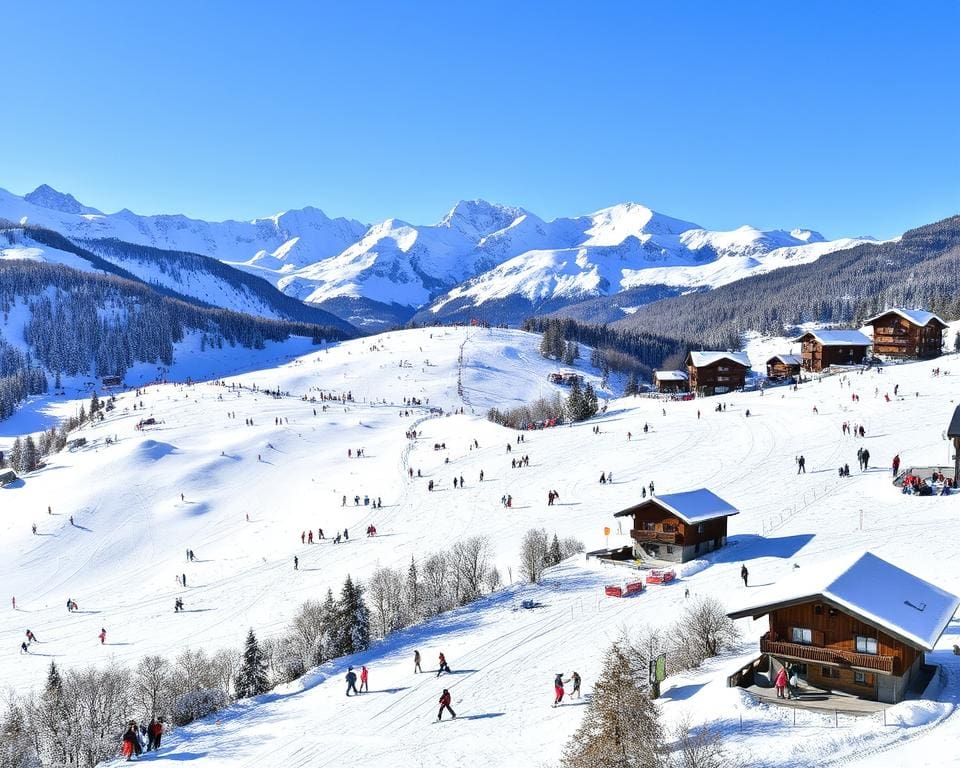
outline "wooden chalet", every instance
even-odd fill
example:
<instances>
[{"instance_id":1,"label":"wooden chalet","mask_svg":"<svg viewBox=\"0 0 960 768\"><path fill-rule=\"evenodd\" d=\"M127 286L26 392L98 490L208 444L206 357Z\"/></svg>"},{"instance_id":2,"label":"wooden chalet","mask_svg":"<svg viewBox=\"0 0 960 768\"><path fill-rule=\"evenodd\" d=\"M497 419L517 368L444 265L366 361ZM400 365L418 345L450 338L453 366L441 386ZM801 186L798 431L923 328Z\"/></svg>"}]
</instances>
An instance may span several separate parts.
<instances>
[{"instance_id":1,"label":"wooden chalet","mask_svg":"<svg viewBox=\"0 0 960 768\"><path fill-rule=\"evenodd\" d=\"M747 372L750 368L750 361L745 352L695 351L690 351L687 356L686 361L690 391L702 396L721 394L744 387Z\"/></svg>"},{"instance_id":2,"label":"wooden chalet","mask_svg":"<svg viewBox=\"0 0 960 768\"><path fill-rule=\"evenodd\" d=\"M18 479L16 472L10 468L5 469L0 469L0 487L13 483Z\"/></svg>"},{"instance_id":3,"label":"wooden chalet","mask_svg":"<svg viewBox=\"0 0 960 768\"><path fill-rule=\"evenodd\" d=\"M654 372L654 383L656 391L664 393L686 392L688 388L688 375L685 371L679 370L663 370Z\"/></svg>"},{"instance_id":4,"label":"wooden chalet","mask_svg":"<svg viewBox=\"0 0 960 768\"><path fill-rule=\"evenodd\" d=\"M777 354L766 361L767 378L773 381L783 381L788 380L794 377L799 377L801 370L802 359L800 355L788 354Z\"/></svg>"},{"instance_id":5,"label":"wooden chalet","mask_svg":"<svg viewBox=\"0 0 960 768\"><path fill-rule=\"evenodd\" d=\"M863 363L871 343L869 338L859 331L853 330L819 330L807 332L792 341L802 343L802 366L804 370L818 372L832 365L855 365Z\"/></svg>"},{"instance_id":6,"label":"wooden chalet","mask_svg":"<svg viewBox=\"0 0 960 768\"><path fill-rule=\"evenodd\" d=\"M748 606L727 614L733 619L768 616L769 628L760 640L760 651L769 657L771 678L786 664L805 686L853 694L865 699L894 703L901 701L919 673L926 652L932 651L960 604L959 598L867 552L827 567L800 568L776 585L758 589L755 600Z\"/></svg>"},{"instance_id":7,"label":"wooden chalet","mask_svg":"<svg viewBox=\"0 0 960 768\"><path fill-rule=\"evenodd\" d=\"M738 514L735 508L705 488L686 492L655 496L634 506L616 513L614 517L632 517L633 527L630 534L634 542L634 554L638 559L647 556L674 562L685 562L725 545L727 537L727 517Z\"/></svg>"},{"instance_id":8,"label":"wooden chalet","mask_svg":"<svg viewBox=\"0 0 960 768\"><path fill-rule=\"evenodd\" d=\"M927 311L892 308L866 321L866 324L873 326L873 351L875 355L903 359L926 359L938 357L942 354L943 334L948 325L939 316Z\"/></svg>"},{"instance_id":9,"label":"wooden chalet","mask_svg":"<svg viewBox=\"0 0 960 768\"><path fill-rule=\"evenodd\" d=\"M104 376L102 379L102 386L106 388L121 387L123 386L123 377L115 375L111 375L109 376Z\"/></svg>"}]
</instances>

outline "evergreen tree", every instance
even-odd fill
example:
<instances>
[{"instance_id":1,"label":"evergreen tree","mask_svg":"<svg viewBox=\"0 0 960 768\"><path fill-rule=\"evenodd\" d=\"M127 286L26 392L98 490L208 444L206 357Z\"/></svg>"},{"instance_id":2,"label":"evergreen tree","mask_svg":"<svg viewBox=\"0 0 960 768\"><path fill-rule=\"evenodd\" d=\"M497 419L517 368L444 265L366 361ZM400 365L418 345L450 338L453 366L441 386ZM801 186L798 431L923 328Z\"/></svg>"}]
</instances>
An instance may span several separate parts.
<instances>
[{"instance_id":1,"label":"evergreen tree","mask_svg":"<svg viewBox=\"0 0 960 768\"><path fill-rule=\"evenodd\" d=\"M566 341L564 345L563 362L565 365L572 366L575 360L574 353L574 346L572 342Z\"/></svg>"},{"instance_id":2,"label":"evergreen tree","mask_svg":"<svg viewBox=\"0 0 960 768\"><path fill-rule=\"evenodd\" d=\"M636 372L631 371L625 386L624 395L637 395L639 392L639 384Z\"/></svg>"},{"instance_id":3,"label":"evergreen tree","mask_svg":"<svg viewBox=\"0 0 960 768\"><path fill-rule=\"evenodd\" d=\"M550 546L547 557L548 563L550 565L557 565L563 560L560 543L557 534L555 533Z\"/></svg>"},{"instance_id":4,"label":"evergreen tree","mask_svg":"<svg viewBox=\"0 0 960 768\"><path fill-rule=\"evenodd\" d=\"M598 412L599 408L598 398L591 384L588 381L583 394L585 418L590 418Z\"/></svg>"},{"instance_id":5,"label":"evergreen tree","mask_svg":"<svg viewBox=\"0 0 960 768\"><path fill-rule=\"evenodd\" d=\"M574 381L569 395L567 399L567 412L571 420L576 421L581 421L585 418L584 413L584 398L578 382Z\"/></svg>"},{"instance_id":6,"label":"evergreen tree","mask_svg":"<svg viewBox=\"0 0 960 768\"><path fill-rule=\"evenodd\" d=\"M326 595L321 607L321 642L325 656L331 658L339 655L343 642L342 638L343 633L339 617L337 604L333 594L332 589L328 588Z\"/></svg>"},{"instance_id":7,"label":"evergreen tree","mask_svg":"<svg viewBox=\"0 0 960 768\"><path fill-rule=\"evenodd\" d=\"M562 763L565 768L665 768L668 764L664 733L656 706L648 697L644 689L646 670L634 668L625 649L616 642L607 652L602 667L603 675L596 683L582 723L566 747Z\"/></svg>"},{"instance_id":8,"label":"evergreen tree","mask_svg":"<svg viewBox=\"0 0 960 768\"><path fill-rule=\"evenodd\" d=\"M263 653L251 627L247 636L241 665L236 678L235 687L237 698L246 698L264 693L269 689L269 685Z\"/></svg>"},{"instance_id":9,"label":"evergreen tree","mask_svg":"<svg viewBox=\"0 0 960 768\"><path fill-rule=\"evenodd\" d=\"M22 472L31 472L38 468L39 456L36 445L31 434L26 438L23 444L23 451L21 460L23 469Z\"/></svg>"},{"instance_id":10,"label":"evergreen tree","mask_svg":"<svg viewBox=\"0 0 960 768\"><path fill-rule=\"evenodd\" d=\"M81 425L87 422L87 416L85 408L82 404L78 416L78 420Z\"/></svg>"},{"instance_id":11,"label":"evergreen tree","mask_svg":"<svg viewBox=\"0 0 960 768\"><path fill-rule=\"evenodd\" d=\"M96 391L94 391L91 398L89 412L92 419L100 409L100 402L98 397Z\"/></svg>"},{"instance_id":12,"label":"evergreen tree","mask_svg":"<svg viewBox=\"0 0 960 768\"><path fill-rule=\"evenodd\" d=\"M407 573L404 585L404 608L408 622L416 622L421 617L421 587L419 579L419 574L414 556L411 554L411 561Z\"/></svg>"},{"instance_id":13,"label":"evergreen tree","mask_svg":"<svg viewBox=\"0 0 960 768\"><path fill-rule=\"evenodd\" d=\"M348 574L345 580L337 607L342 633L340 640L341 644L338 655L345 655L354 653L364 650L369 646L370 634L370 617L369 610L363 599L363 588L359 581L354 582Z\"/></svg>"},{"instance_id":14,"label":"evergreen tree","mask_svg":"<svg viewBox=\"0 0 960 768\"><path fill-rule=\"evenodd\" d=\"M955 336L953 347L955 352L960 353L960 331L958 331Z\"/></svg>"},{"instance_id":15,"label":"evergreen tree","mask_svg":"<svg viewBox=\"0 0 960 768\"><path fill-rule=\"evenodd\" d=\"M24 471L22 467L23 443L20 437L16 437L10 452L10 458L9 458L11 466L16 472L20 473Z\"/></svg>"}]
</instances>

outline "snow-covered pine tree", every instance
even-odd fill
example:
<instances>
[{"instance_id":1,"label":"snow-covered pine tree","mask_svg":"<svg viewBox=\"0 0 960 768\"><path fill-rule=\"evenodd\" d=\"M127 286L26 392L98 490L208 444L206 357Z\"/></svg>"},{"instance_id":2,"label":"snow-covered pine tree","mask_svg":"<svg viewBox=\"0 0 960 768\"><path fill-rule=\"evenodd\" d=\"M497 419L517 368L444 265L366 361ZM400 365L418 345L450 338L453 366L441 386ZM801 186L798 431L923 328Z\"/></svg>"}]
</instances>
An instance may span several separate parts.
<instances>
[{"instance_id":1,"label":"snow-covered pine tree","mask_svg":"<svg viewBox=\"0 0 960 768\"><path fill-rule=\"evenodd\" d=\"M22 466L23 446L23 442L19 436L15 438L15 440L10 451L9 459L11 467L17 472L23 472Z\"/></svg>"},{"instance_id":2,"label":"snow-covered pine tree","mask_svg":"<svg viewBox=\"0 0 960 768\"><path fill-rule=\"evenodd\" d=\"M37 468L39 460L39 456L36 445L31 435L28 435L23 444L23 451L21 460L23 468L22 472L32 472Z\"/></svg>"},{"instance_id":3,"label":"snow-covered pine tree","mask_svg":"<svg viewBox=\"0 0 960 768\"><path fill-rule=\"evenodd\" d=\"M571 420L576 421L581 421L584 419L585 405L583 395L578 382L575 380L572 386L571 391L567 399L566 409Z\"/></svg>"},{"instance_id":4,"label":"snow-covered pine tree","mask_svg":"<svg viewBox=\"0 0 960 768\"><path fill-rule=\"evenodd\" d=\"M599 408L597 395L591 383L588 382L585 387L583 392L584 410L584 419L590 418L598 412Z\"/></svg>"},{"instance_id":5,"label":"snow-covered pine tree","mask_svg":"<svg viewBox=\"0 0 960 768\"><path fill-rule=\"evenodd\" d=\"M556 565L560 563L563 558L560 543L557 534L555 533L551 542L547 557L548 565Z\"/></svg>"},{"instance_id":6,"label":"snow-covered pine tree","mask_svg":"<svg viewBox=\"0 0 960 768\"><path fill-rule=\"evenodd\" d=\"M89 411L92 419L100 409L100 402L96 391L93 391L91 398Z\"/></svg>"},{"instance_id":7,"label":"snow-covered pine tree","mask_svg":"<svg viewBox=\"0 0 960 768\"><path fill-rule=\"evenodd\" d=\"M345 580L337 607L343 633L341 637L341 647L338 655L345 655L364 650L369 646L370 634L370 612L363 599L363 588L359 581L354 582L348 573Z\"/></svg>"},{"instance_id":8,"label":"snow-covered pine tree","mask_svg":"<svg viewBox=\"0 0 960 768\"><path fill-rule=\"evenodd\" d=\"M656 706L647 696L644 682L647 670L633 668L629 655L617 642L607 651L602 667L604 673L595 684L582 724L567 744L562 762L563 768L665 768L668 764L664 733Z\"/></svg>"},{"instance_id":9,"label":"snow-covered pine tree","mask_svg":"<svg viewBox=\"0 0 960 768\"><path fill-rule=\"evenodd\" d=\"M266 671L266 665L259 645L252 628L250 628L246 639L241 665L235 681L235 691L238 698L245 698L258 695L265 692L269 689L269 683Z\"/></svg>"}]
</instances>

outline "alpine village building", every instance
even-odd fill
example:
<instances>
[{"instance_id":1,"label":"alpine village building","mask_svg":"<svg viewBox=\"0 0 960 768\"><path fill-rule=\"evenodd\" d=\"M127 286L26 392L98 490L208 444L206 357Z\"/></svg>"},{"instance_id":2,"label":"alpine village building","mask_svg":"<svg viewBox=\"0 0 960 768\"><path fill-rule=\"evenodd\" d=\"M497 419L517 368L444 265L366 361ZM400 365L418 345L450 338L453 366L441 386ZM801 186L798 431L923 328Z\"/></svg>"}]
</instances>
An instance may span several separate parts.
<instances>
[{"instance_id":1,"label":"alpine village building","mask_svg":"<svg viewBox=\"0 0 960 768\"><path fill-rule=\"evenodd\" d=\"M656 391L662 393L669 393L686 392L688 389L688 376L687 372L679 370L660 370L654 372L654 382Z\"/></svg>"},{"instance_id":2,"label":"alpine village building","mask_svg":"<svg viewBox=\"0 0 960 768\"><path fill-rule=\"evenodd\" d=\"M641 560L644 556L668 561L682 563L724 546L727 539L727 517L738 514L737 509L707 489L698 489L686 492L654 496L639 504L616 513L615 517L629 517L633 519L633 527L630 534L634 542L634 556Z\"/></svg>"},{"instance_id":3,"label":"alpine village building","mask_svg":"<svg viewBox=\"0 0 960 768\"><path fill-rule=\"evenodd\" d=\"M721 394L743 388L745 384L746 374L750 367L750 362L746 352L690 351L687 356L686 361L690 391L702 396Z\"/></svg>"},{"instance_id":4,"label":"alpine village building","mask_svg":"<svg viewBox=\"0 0 960 768\"><path fill-rule=\"evenodd\" d=\"M929 311L892 308L868 320L865 324L873 326L873 353L879 356L903 359L927 359L939 357L942 353L943 341L943 333L948 325L939 317Z\"/></svg>"},{"instance_id":5,"label":"alpine village building","mask_svg":"<svg viewBox=\"0 0 960 768\"><path fill-rule=\"evenodd\" d=\"M913 683L921 681L920 672L925 653L932 651L960 604L959 598L867 552L830 565L797 569L774 586L758 589L753 603L728 614L731 619L768 617L769 627L760 640L760 652L768 657L771 681L785 664L801 681L801 695L805 686L853 694L864 699L890 703L901 702Z\"/></svg>"},{"instance_id":6,"label":"alpine village building","mask_svg":"<svg viewBox=\"0 0 960 768\"><path fill-rule=\"evenodd\" d=\"M852 330L819 330L807 332L792 341L802 343L802 366L805 371L818 372L833 365L857 365L863 363L868 349L871 345L871 340L860 331Z\"/></svg>"},{"instance_id":7,"label":"alpine village building","mask_svg":"<svg viewBox=\"0 0 960 768\"><path fill-rule=\"evenodd\" d=\"M766 365L768 379L772 381L784 381L800 375L801 369L802 359L800 355L788 354L777 354L767 360Z\"/></svg>"}]
</instances>

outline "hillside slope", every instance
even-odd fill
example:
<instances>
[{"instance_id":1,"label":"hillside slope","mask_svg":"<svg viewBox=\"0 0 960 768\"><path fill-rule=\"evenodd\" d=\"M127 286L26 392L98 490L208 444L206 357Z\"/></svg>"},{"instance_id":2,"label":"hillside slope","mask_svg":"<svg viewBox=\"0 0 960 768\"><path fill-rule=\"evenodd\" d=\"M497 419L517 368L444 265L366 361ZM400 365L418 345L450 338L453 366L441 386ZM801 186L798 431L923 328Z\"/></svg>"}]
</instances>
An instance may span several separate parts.
<instances>
[{"instance_id":1,"label":"hillside slope","mask_svg":"<svg viewBox=\"0 0 960 768\"><path fill-rule=\"evenodd\" d=\"M51 658L66 668L88 663L132 665L147 652L171 656L184 647L238 647L249 625L265 637L280 635L299 602L339 586L346 574L365 580L379 564L400 567L473 533L490 536L497 567L517 581L519 538L532 525L583 538L589 549L604 544L603 526L613 526L610 544L621 543L613 513L630 505L650 480L661 493L705 485L741 509L730 522L731 545L677 583L622 602L601 596L602 585L626 576L571 561L550 573L542 587L514 587L375 645L368 653L330 663L298 682L172 735L158 760L203 759L212 766L337 766L356 768L378 760L402 767L469 765L480 754L487 766L553 764L584 713L580 705L550 709L552 675L578 669L590 696L603 648L623 631L668 623L684 608L683 588L733 604L743 598L738 572L744 561L758 582L768 582L864 547L957 593L960 572L951 553L960 518L960 498L904 498L891 485L885 463L898 452L906 465L930 463L944 454L940 435L956 399L953 376L930 377L931 367L956 368L956 356L855 377L856 404L829 383L730 395L720 415L696 402L615 399L605 416L577 426L530 432L519 451L530 454L530 467L513 470L503 446L516 435L469 414L494 403L536 396L552 366L536 356L537 337L519 332L464 329L420 329L347 342L278 367L238 377L239 390L213 384L152 386L142 395L123 394L105 422L85 428L86 448L54 457L51 466L0 492L0 579L17 598L18 611L0 611L0 638L13 649L28 625L41 641L31 656L0 655L0 673L19 689L40 683ZM661 705L667 720L716 725L757 766L887 765L907 753L911 765L938 765L939 744L960 734L953 703L960 695L960 673L946 634L932 657L946 665L948 687L939 702L906 703L888 711L889 728L877 718L807 717L801 740L776 709L756 705L725 685L726 676L754 655L763 622L744 622L742 651L709 664L701 673L668 679ZM860 443L842 435L838 425L848 419L864 424L877 469L837 479L836 465L853 461ZM371 692L355 700L343 698L344 665L361 663L371 667ZM358 402L321 409L298 395L350 389ZM351 530L349 543L301 545L301 530ZM436 699L444 685L452 690L458 721L433 726ZM447 409L465 407L467 415L429 418L424 406L403 417L405 396ZM439 651L445 651L455 674L438 680L430 671ZM352 503L354 494L383 498L382 510ZM158 418L158 426L139 432L133 427L142 412ZM895 386L910 397L872 397L872 389ZM907 509L913 544L905 548L898 536ZM412 675L412 649L421 650L426 675ZM808 475L796 475L794 458L799 448L807 458ZM62 604L69 596L91 613L67 614ZM279 400L251 387L290 390ZM379 530L375 539L358 535L371 521ZM560 492L559 505L547 506L547 488ZM176 596L184 597L188 613L172 612ZM530 612L517 607L527 597L542 605ZM598 485L599 473L614 472L615 483ZM194 548L199 561L186 565L183 549ZM454 490L450 481L462 474L467 488ZM97 643L100 626L108 629L108 645ZM349 459L346 450L360 447L366 457ZM499 503L506 492L515 500L510 510ZM69 414L74 403L51 406ZM173 577L186 572L185 590Z\"/></svg>"}]
</instances>

